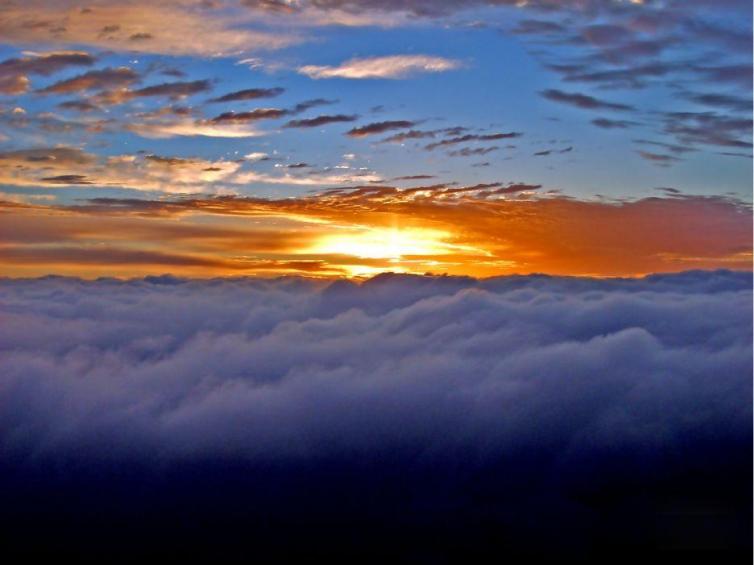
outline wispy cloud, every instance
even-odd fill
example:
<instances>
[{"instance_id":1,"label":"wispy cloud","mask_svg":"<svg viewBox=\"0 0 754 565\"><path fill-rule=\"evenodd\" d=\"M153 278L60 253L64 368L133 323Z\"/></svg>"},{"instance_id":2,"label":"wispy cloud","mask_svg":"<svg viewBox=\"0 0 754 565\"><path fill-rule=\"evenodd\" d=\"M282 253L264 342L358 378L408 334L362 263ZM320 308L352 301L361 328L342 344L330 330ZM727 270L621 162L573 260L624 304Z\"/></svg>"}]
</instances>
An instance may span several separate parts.
<instances>
[{"instance_id":1,"label":"wispy cloud","mask_svg":"<svg viewBox=\"0 0 754 565\"><path fill-rule=\"evenodd\" d=\"M422 55L398 55L392 56L352 59L336 66L328 66L308 65L299 67L298 72L315 79L339 78L354 79L399 79L422 73L439 73L458 69L462 66L460 61L441 57Z\"/></svg>"}]
</instances>

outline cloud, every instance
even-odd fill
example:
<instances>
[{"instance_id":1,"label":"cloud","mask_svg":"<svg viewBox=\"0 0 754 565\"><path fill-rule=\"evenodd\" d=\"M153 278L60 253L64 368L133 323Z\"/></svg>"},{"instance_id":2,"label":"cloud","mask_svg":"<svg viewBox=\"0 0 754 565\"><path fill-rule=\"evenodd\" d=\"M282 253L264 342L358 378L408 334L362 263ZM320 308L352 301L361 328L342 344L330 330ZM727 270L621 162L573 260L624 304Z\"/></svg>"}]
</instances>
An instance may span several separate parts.
<instances>
[{"instance_id":1,"label":"cloud","mask_svg":"<svg viewBox=\"0 0 754 565\"><path fill-rule=\"evenodd\" d=\"M453 137L429 144L424 148L430 151L435 149L472 141L493 141L507 139L514 139L522 136L523 134L519 132L507 132L503 133L483 134L469 134Z\"/></svg>"},{"instance_id":2,"label":"cloud","mask_svg":"<svg viewBox=\"0 0 754 565\"><path fill-rule=\"evenodd\" d=\"M57 106L62 109L67 110L73 110L79 112L86 112L95 111L99 109L97 105L88 100L69 100L59 103Z\"/></svg>"},{"instance_id":3,"label":"cloud","mask_svg":"<svg viewBox=\"0 0 754 565\"><path fill-rule=\"evenodd\" d=\"M396 129L405 129L410 128L416 125L415 122L404 120L395 120L391 121L385 121L372 123L349 130L346 134L352 137L362 137L379 134Z\"/></svg>"},{"instance_id":4,"label":"cloud","mask_svg":"<svg viewBox=\"0 0 754 565\"><path fill-rule=\"evenodd\" d=\"M707 81L714 84L725 83L751 90L752 86L752 76L749 64L733 64L731 65L709 66L699 66L694 69Z\"/></svg>"},{"instance_id":5,"label":"cloud","mask_svg":"<svg viewBox=\"0 0 754 565\"><path fill-rule=\"evenodd\" d=\"M263 98L277 97L283 93L285 89L278 87L273 88L254 88L235 91L209 100L209 102L217 103L224 102L248 100L253 100Z\"/></svg>"},{"instance_id":6,"label":"cloud","mask_svg":"<svg viewBox=\"0 0 754 565\"><path fill-rule=\"evenodd\" d=\"M615 103L597 99L591 96L579 93L570 93L555 89L547 89L540 94L548 100L569 105L588 110L597 109L606 109L620 111L629 111L634 109L630 105Z\"/></svg>"},{"instance_id":7,"label":"cloud","mask_svg":"<svg viewBox=\"0 0 754 565\"><path fill-rule=\"evenodd\" d=\"M277 119L290 113L286 110L275 108L258 108L253 110L241 112L236 112L232 111L222 113L209 120L213 123L242 123L261 120L272 119Z\"/></svg>"},{"instance_id":8,"label":"cloud","mask_svg":"<svg viewBox=\"0 0 754 565\"><path fill-rule=\"evenodd\" d=\"M614 120L606 118L597 118L592 120L592 124L603 129L624 129L639 125L637 122L626 120Z\"/></svg>"},{"instance_id":9,"label":"cloud","mask_svg":"<svg viewBox=\"0 0 754 565\"><path fill-rule=\"evenodd\" d=\"M636 153L644 159L655 163L661 166L667 166L673 163L681 160L681 159L672 155L662 154L647 151L639 150Z\"/></svg>"},{"instance_id":10,"label":"cloud","mask_svg":"<svg viewBox=\"0 0 754 565\"><path fill-rule=\"evenodd\" d=\"M702 105L715 107L728 110L734 112L747 112L751 109L752 103L750 99L725 94L715 93L688 93L687 98L692 101Z\"/></svg>"},{"instance_id":11,"label":"cloud","mask_svg":"<svg viewBox=\"0 0 754 565\"><path fill-rule=\"evenodd\" d=\"M44 76L48 76L58 71L71 66L90 66L95 63L96 58L88 53L80 51L55 51L43 53L31 53L22 57L8 59L0 62L0 94L22 94L28 90L30 82L27 75L32 74Z\"/></svg>"},{"instance_id":12,"label":"cloud","mask_svg":"<svg viewBox=\"0 0 754 565\"><path fill-rule=\"evenodd\" d=\"M381 275L362 284L293 278L192 280L166 276L126 281L52 278L0 281L4 324L0 325L0 449L4 469L2 518L12 550L29 552L28 538L51 536L60 555L72 551L185 555L247 554L251 542L256 556L289 556L290 536L306 541L306 554L357 555L366 541L380 556L409 550L440 559L460 550L462 556L511 553L588 561L598 548L640 556L664 542L750 552L750 501L743 494L751 488L751 274L722 271L653 276L636 281L534 276L491 279Z\"/></svg>"},{"instance_id":13,"label":"cloud","mask_svg":"<svg viewBox=\"0 0 754 565\"><path fill-rule=\"evenodd\" d=\"M65 94L77 92L93 90L116 89L125 87L140 79L138 73L127 67L119 67L117 68L107 68L99 70L94 70L53 84L39 90L38 92L45 94Z\"/></svg>"},{"instance_id":14,"label":"cloud","mask_svg":"<svg viewBox=\"0 0 754 565\"><path fill-rule=\"evenodd\" d=\"M499 146L491 146L487 147L481 147L471 148L467 147L452 151L449 152L448 155L454 157L466 157L484 155L488 154L495 151L499 150Z\"/></svg>"},{"instance_id":15,"label":"cloud","mask_svg":"<svg viewBox=\"0 0 754 565\"><path fill-rule=\"evenodd\" d=\"M336 66L324 66L310 65L299 67L298 72L315 79L339 78L358 79L398 79L421 73L433 73L444 72L458 69L461 65L459 61L440 57L421 55L399 55L393 56L353 59Z\"/></svg>"},{"instance_id":16,"label":"cloud","mask_svg":"<svg viewBox=\"0 0 754 565\"><path fill-rule=\"evenodd\" d=\"M661 116L664 122L664 131L669 134L674 135L679 142L692 146L698 144L740 148L748 148L752 147L751 139L752 121L750 113L746 115L731 115L714 112L667 112Z\"/></svg>"},{"instance_id":17,"label":"cloud","mask_svg":"<svg viewBox=\"0 0 754 565\"><path fill-rule=\"evenodd\" d=\"M55 147L14 151L0 152L0 182L17 186L36 186L47 184L66 186L84 185L111 186L141 190L194 193L207 191L213 183L218 182L237 172L241 164L231 161L188 158L163 157L149 154L141 156L121 155L102 157L69 147Z\"/></svg>"},{"instance_id":18,"label":"cloud","mask_svg":"<svg viewBox=\"0 0 754 565\"><path fill-rule=\"evenodd\" d=\"M207 91L211 89L211 83L207 80L197 80L195 81L189 81L166 83L159 84L146 87L133 91L132 95L136 97L167 96L172 99L176 99Z\"/></svg>"},{"instance_id":19,"label":"cloud","mask_svg":"<svg viewBox=\"0 0 754 565\"><path fill-rule=\"evenodd\" d=\"M188 118L179 118L175 119L161 119L138 122L126 125L125 129L146 138L162 139L180 136L192 137L197 136L217 138L244 138L261 136L265 133L256 129L251 125L242 121L236 122L229 120L225 120L218 122L211 120L196 120Z\"/></svg>"},{"instance_id":20,"label":"cloud","mask_svg":"<svg viewBox=\"0 0 754 565\"><path fill-rule=\"evenodd\" d=\"M693 147L685 145L679 145L662 141L641 139L634 139L633 142L642 145L653 147L660 147L675 154L681 155L686 153L696 151Z\"/></svg>"},{"instance_id":21,"label":"cloud","mask_svg":"<svg viewBox=\"0 0 754 565\"><path fill-rule=\"evenodd\" d=\"M293 128L308 128L317 127L332 123L354 122L359 117L356 115L347 115L340 114L336 115L321 115L313 118L293 120L286 123L284 127Z\"/></svg>"}]
</instances>

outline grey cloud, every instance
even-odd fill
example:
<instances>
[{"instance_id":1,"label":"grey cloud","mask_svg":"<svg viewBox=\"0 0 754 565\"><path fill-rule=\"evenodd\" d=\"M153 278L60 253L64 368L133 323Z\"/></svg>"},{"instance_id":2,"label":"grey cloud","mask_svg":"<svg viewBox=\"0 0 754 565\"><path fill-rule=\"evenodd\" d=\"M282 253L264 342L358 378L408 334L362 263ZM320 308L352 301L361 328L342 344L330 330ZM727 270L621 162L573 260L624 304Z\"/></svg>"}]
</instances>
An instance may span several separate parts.
<instances>
[{"instance_id":1,"label":"grey cloud","mask_svg":"<svg viewBox=\"0 0 754 565\"><path fill-rule=\"evenodd\" d=\"M627 120L615 120L604 118L597 118L592 120L592 124L598 127L605 129L625 129L633 126L640 125L636 122Z\"/></svg>"},{"instance_id":2,"label":"grey cloud","mask_svg":"<svg viewBox=\"0 0 754 565\"><path fill-rule=\"evenodd\" d=\"M493 141L507 139L514 139L522 136L522 132L503 132L505 133L483 134L468 134L449 138L429 144L425 148L426 150L431 151L435 149L468 142L479 141Z\"/></svg>"},{"instance_id":3,"label":"grey cloud","mask_svg":"<svg viewBox=\"0 0 754 565\"><path fill-rule=\"evenodd\" d=\"M217 103L224 102L247 100L253 100L263 98L270 98L279 96L286 90L279 87L274 88L255 88L236 91L209 100L209 102Z\"/></svg>"},{"instance_id":4,"label":"grey cloud","mask_svg":"<svg viewBox=\"0 0 754 565\"><path fill-rule=\"evenodd\" d=\"M449 152L448 155L454 157L465 157L485 155L495 151L499 150L499 146L490 146L488 147L483 147L471 148L467 147L452 151Z\"/></svg>"},{"instance_id":5,"label":"grey cloud","mask_svg":"<svg viewBox=\"0 0 754 565\"><path fill-rule=\"evenodd\" d=\"M48 76L58 71L71 66L91 66L96 61L95 57L85 52L73 51L61 51L44 53L9 59L0 62L0 94L20 94L28 90L29 80L27 75L32 74Z\"/></svg>"},{"instance_id":6,"label":"grey cloud","mask_svg":"<svg viewBox=\"0 0 754 565\"><path fill-rule=\"evenodd\" d=\"M557 89L547 89L540 94L548 100L590 110L595 109L605 109L621 111L628 111L633 110L633 106L601 100L591 96L580 93L565 92Z\"/></svg>"},{"instance_id":7,"label":"grey cloud","mask_svg":"<svg viewBox=\"0 0 754 565\"><path fill-rule=\"evenodd\" d=\"M293 128L308 128L317 127L333 123L337 123L352 122L359 118L355 115L348 115L338 114L336 115L321 115L313 118L293 120L286 123L284 127Z\"/></svg>"},{"instance_id":8,"label":"grey cloud","mask_svg":"<svg viewBox=\"0 0 754 565\"><path fill-rule=\"evenodd\" d=\"M108 68L92 71L64 80L57 82L39 90L38 92L46 94L51 93L59 94L93 90L98 90L122 88L131 84L140 78L138 72L126 67L118 67L116 68Z\"/></svg>"},{"instance_id":9,"label":"grey cloud","mask_svg":"<svg viewBox=\"0 0 754 565\"><path fill-rule=\"evenodd\" d=\"M276 119L284 116L288 114L288 110L273 108L260 108L249 111L239 112L225 112L211 119L211 121L216 123L229 122L246 122L267 119Z\"/></svg>"},{"instance_id":10,"label":"grey cloud","mask_svg":"<svg viewBox=\"0 0 754 565\"><path fill-rule=\"evenodd\" d=\"M379 134L392 130L399 129L407 129L416 125L415 122L404 120L394 120L392 121L385 121L372 123L354 128L348 131L346 135L353 137L361 137Z\"/></svg>"},{"instance_id":11,"label":"grey cloud","mask_svg":"<svg viewBox=\"0 0 754 565\"><path fill-rule=\"evenodd\" d=\"M687 144L703 144L727 147L746 148L752 147L751 139L752 123L751 116L740 116L721 114L714 112L668 112L662 116L664 123L664 132L673 135L681 142Z\"/></svg>"},{"instance_id":12,"label":"grey cloud","mask_svg":"<svg viewBox=\"0 0 754 565\"><path fill-rule=\"evenodd\" d=\"M187 81L158 84L146 87L133 91L132 95L138 97L165 96L173 98L179 98L207 91L211 89L211 83L207 80L198 80L194 81Z\"/></svg>"},{"instance_id":13,"label":"grey cloud","mask_svg":"<svg viewBox=\"0 0 754 565\"><path fill-rule=\"evenodd\" d=\"M661 154L642 150L638 150L637 153L639 156L648 161L652 162L661 166L667 166L673 163L681 160L681 159L672 155Z\"/></svg>"}]
</instances>

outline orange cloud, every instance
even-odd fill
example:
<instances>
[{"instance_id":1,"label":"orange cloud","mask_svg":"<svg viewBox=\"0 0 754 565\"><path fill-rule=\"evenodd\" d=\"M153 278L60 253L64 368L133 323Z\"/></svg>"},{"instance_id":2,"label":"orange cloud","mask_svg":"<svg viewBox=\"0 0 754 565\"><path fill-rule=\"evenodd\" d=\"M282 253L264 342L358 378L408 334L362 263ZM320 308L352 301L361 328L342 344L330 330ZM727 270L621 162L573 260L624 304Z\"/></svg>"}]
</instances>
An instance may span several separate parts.
<instances>
[{"instance_id":1,"label":"orange cloud","mask_svg":"<svg viewBox=\"0 0 754 565\"><path fill-rule=\"evenodd\" d=\"M750 206L732 199L675 194L632 201L580 200L549 194L534 196L537 186L492 184L474 187L424 187L402 190L391 187L336 189L314 196L280 200L233 197L180 198L160 201L97 199L76 207L5 204L0 262L8 274L60 272L83 275L95 272L131 276L167 271L182 274L261 274L302 273L326 276L371 274L384 271L449 273L482 276L537 272L566 275L627 276L701 268L751 269L751 217ZM154 166L181 166L155 161Z\"/></svg>"}]
</instances>

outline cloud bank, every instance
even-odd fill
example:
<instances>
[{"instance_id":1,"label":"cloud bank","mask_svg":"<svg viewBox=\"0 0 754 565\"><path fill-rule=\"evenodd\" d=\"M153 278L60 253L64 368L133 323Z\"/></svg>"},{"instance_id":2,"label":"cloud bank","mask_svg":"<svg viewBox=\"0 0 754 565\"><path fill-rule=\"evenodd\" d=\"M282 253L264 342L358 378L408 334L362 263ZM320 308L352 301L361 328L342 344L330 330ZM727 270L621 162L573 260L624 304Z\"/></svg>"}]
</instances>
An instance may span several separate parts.
<instances>
[{"instance_id":1,"label":"cloud bank","mask_svg":"<svg viewBox=\"0 0 754 565\"><path fill-rule=\"evenodd\" d=\"M181 551L235 551L251 543L262 556L284 537L308 541L307 550L356 551L380 540L377 551L448 556L454 551L543 551L556 546L560 555L588 557L602 545L630 551L674 544L684 550L705 546L722 551L750 549L751 410L751 274L721 271L610 280L535 276L486 279L381 275L362 284L296 278L188 280L168 276L126 281L107 279L89 282L59 277L0 281L0 403L1 493L6 501L1 521L16 544L54 518L62 547L75 546L85 524L89 550L120 536L133 536L128 552L154 542L164 551L178 535ZM54 508L43 500L51 492L64 502ZM700 522L714 525L691 536ZM202 537L187 535L202 524ZM7 508L23 509L11 520Z\"/></svg>"}]
</instances>

